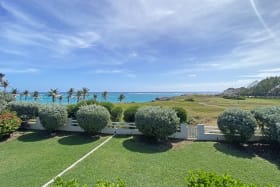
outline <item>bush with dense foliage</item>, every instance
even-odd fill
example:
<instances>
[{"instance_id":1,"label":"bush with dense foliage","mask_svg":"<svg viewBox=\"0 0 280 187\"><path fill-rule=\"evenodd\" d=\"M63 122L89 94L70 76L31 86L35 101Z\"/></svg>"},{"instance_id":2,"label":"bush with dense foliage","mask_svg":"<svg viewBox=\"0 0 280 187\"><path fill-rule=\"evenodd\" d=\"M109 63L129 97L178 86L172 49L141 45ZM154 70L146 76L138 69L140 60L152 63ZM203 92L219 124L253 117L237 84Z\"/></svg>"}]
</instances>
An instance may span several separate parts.
<instances>
[{"instance_id":1,"label":"bush with dense foliage","mask_svg":"<svg viewBox=\"0 0 280 187\"><path fill-rule=\"evenodd\" d=\"M176 132L180 120L177 116L176 112L174 110L170 109L163 108L156 106L148 106L150 107L145 107L139 108L135 115L135 118L136 126L139 130L141 132L145 135L151 137L159 138L160 139L164 139L168 137L170 135Z\"/></svg>"},{"instance_id":2,"label":"bush with dense foliage","mask_svg":"<svg viewBox=\"0 0 280 187\"><path fill-rule=\"evenodd\" d=\"M268 139L272 141L276 141L280 143L280 107L278 106L274 106L272 107L266 107L258 108L254 109L251 111L254 116L256 119L258 124L261 128L263 132L268 138Z\"/></svg>"},{"instance_id":3,"label":"bush with dense foliage","mask_svg":"<svg viewBox=\"0 0 280 187\"><path fill-rule=\"evenodd\" d=\"M232 108L234 109L228 109L218 116L217 122L219 128L225 136L225 138L229 141L234 142L238 142L240 143L245 142L250 139L253 134L254 134L256 126L256 121L254 117L250 112L242 110L243 109Z\"/></svg>"},{"instance_id":4,"label":"bush with dense foliage","mask_svg":"<svg viewBox=\"0 0 280 187\"><path fill-rule=\"evenodd\" d=\"M114 107L114 104L110 102L101 102L97 103L97 104L102 106L106 108L109 112L111 114L112 111Z\"/></svg>"},{"instance_id":5,"label":"bush with dense foliage","mask_svg":"<svg viewBox=\"0 0 280 187\"><path fill-rule=\"evenodd\" d=\"M54 183L55 184L50 186L57 187L89 187L89 186L85 184L81 186L76 179L71 179L73 180L66 181L59 177L55 179ZM120 179L117 179L116 182L109 182L104 180L100 180L92 187L126 187L126 185L124 181Z\"/></svg>"},{"instance_id":6,"label":"bush with dense foliage","mask_svg":"<svg viewBox=\"0 0 280 187\"><path fill-rule=\"evenodd\" d=\"M120 122L122 118L123 110L123 108L119 106L118 107L114 107L112 110L111 115L111 120L114 122Z\"/></svg>"},{"instance_id":7,"label":"bush with dense foliage","mask_svg":"<svg viewBox=\"0 0 280 187\"><path fill-rule=\"evenodd\" d=\"M42 105L39 110L39 115L42 126L48 130L52 131L56 130L60 127L64 126L66 124L67 120L67 111L65 107L60 105L52 104L48 104L46 105Z\"/></svg>"},{"instance_id":8,"label":"bush with dense foliage","mask_svg":"<svg viewBox=\"0 0 280 187\"><path fill-rule=\"evenodd\" d=\"M15 111L19 117L23 120L26 120L34 118L38 116L39 106L41 106L37 103L25 102L19 102L13 101L15 102L10 102L8 105L9 110L11 111Z\"/></svg>"},{"instance_id":9,"label":"bush with dense foliage","mask_svg":"<svg viewBox=\"0 0 280 187\"><path fill-rule=\"evenodd\" d=\"M200 170L198 171L189 171L187 176L185 179L185 183L186 187L258 187L256 186L257 185L244 183L237 179L235 179L230 176L225 174L221 175L219 175L213 172L208 172Z\"/></svg>"},{"instance_id":10,"label":"bush with dense foliage","mask_svg":"<svg viewBox=\"0 0 280 187\"><path fill-rule=\"evenodd\" d=\"M139 106L132 106L128 108L124 111L124 120L127 122L135 122L135 115L137 111L139 108Z\"/></svg>"},{"instance_id":11,"label":"bush with dense foliage","mask_svg":"<svg viewBox=\"0 0 280 187\"><path fill-rule=\"evenodd\" d=\"M181 107L173 107L173 108L176 112L176 113L180 120L180 123L184 123L188 121L188 117L187 113L185 109Z\"/></svg>"},{"instance_id":12,"label":"bush with dense foliage","mask_svg":"<svg viewBox=\"0 0 280 187\"><path fill-rule=\"evenodd\" d=\"M239 100L244 100L247 99L243 96L235 95L224 95L223 98L226 99Z\"/></svg>"},{"instance_id":13,"label":"bush with dense foliage","mask_svg":"<svg viewBox=\"0 0 280 187\"><path fill-rule=\"evenodd\" d=\"M2 138L2 137L10 134L17 130L20 127L21 123L21 119L17 117L15 113L7 111L5 111L0 114L0 138Z\"/></svg>"},{"instance_id":14,"label":"bush with dense foliage","mask_svg":"<svg viewBox=\"0 0 280 187\"><path fill-rule=\"evenodd\" d=\"M0 113L4 111L5 109L6 111L7 104L10 102L15 100L15 98L10 94L2 92L0 92Z\"/></svg>"},{"instance_id":15,"label":"bush with dense foliage","mask_svg":"<svg viewBox=\"0 0 280 187\"><path fill-rule=\"evenodd\" d=\"M67 110L69 119L71 117L72 119L76 119L77 118L76 116L77 112L81 106L91 105L95 105L94 104L103 106L108 109L108 110L111 114L111 112L114 106L112 103L108 102L100 102L100 103L94 100L85 100L81 101L76 104L71 104L67 105Z\"/></svg>"},{"instance_id":16,"label":"bush with dense foliage","mask_svg":"<svg viewBox=\"0 0 280 187\"><path fill-rule=\"evenodd\" d=\"M102 130L104 127L110 123L110 114L108 110L105 107L97 105L87 105L85 106L81 106L77 113L77 120L79 124L84 130L90 134L95 134Z\"/></svg>"}]
</instances>

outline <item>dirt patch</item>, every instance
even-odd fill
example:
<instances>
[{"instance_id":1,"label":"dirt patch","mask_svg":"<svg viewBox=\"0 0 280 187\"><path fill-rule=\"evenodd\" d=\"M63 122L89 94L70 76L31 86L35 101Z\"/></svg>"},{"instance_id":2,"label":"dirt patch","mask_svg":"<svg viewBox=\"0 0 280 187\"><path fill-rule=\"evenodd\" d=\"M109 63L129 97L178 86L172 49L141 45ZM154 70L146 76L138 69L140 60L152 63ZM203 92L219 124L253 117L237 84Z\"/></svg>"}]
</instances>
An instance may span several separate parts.
<instances>
[{"instance_id":1,"label":"dirt patch","mask_svg":"<svg viewBox=\"0 0 280 187\"><path fill-rule=\"evenodd\" d=\"M182 140L181 141L177 141L171 142L172 146L172 149L180 149L184 147L186 145L194 143L192 142L194 141Z\"/></svg>"}]
</instances>

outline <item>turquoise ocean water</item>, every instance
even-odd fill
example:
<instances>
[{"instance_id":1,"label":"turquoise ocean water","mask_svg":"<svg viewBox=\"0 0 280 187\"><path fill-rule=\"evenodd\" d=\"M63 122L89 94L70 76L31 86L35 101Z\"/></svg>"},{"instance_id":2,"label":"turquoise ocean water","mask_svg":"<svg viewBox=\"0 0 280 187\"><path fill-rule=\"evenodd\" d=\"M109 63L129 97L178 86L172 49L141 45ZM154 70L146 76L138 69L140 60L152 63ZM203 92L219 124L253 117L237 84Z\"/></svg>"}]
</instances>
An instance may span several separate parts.
<instances>
[{"instance_id":1,"label":"turquoise ocean water","mask_svg":"<svg viewBox=\"0 0 280 187\"><path fill-rule=\"evenodd\" d=\"M118 98L120 94L124 94L125 96L125 100L124 98L123 102L137 102L135 103L144 102L149 102L161 97L169 97L178 96L186 94L186 95L197 94L214 94L216 93L204 92L112 92L108 92L107 101L112 102L114 103L119 102ZM41 92L39 97L37 100L38 103L44 103L42 104L50 103L52 102L52 98L48 96L48 92ZM61 91L60 96L61 94L63 99L60 101L57 97L55 102L57 103L68 104L67 97L67 93L62 92ZM26 99L25 96L19 97L21 96L16 96L16 100L19 101L24 101L31 102L35 101L33 97L29 96ZM98 93L89 93L86 99L93 99L93 94L98 94L97 101L105 101L102 97L102 93ZM77 103L77 99L75 95L70 99L70 104L72 104Z\"/></svg>"}]
</instances>

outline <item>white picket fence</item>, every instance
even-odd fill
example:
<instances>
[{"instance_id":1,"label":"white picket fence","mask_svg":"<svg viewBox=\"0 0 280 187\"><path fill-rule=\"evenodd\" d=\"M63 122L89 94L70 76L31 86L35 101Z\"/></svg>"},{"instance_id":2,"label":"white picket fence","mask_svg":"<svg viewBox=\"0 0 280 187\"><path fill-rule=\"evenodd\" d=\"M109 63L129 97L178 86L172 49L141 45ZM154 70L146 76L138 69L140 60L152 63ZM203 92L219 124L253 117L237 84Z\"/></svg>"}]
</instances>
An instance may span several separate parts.
<instances>
[{"instance_id":1,"label":"white picket fence","mask_svg":"<svg viewBox=\"0 0 280 187\"><path fill-rule=\"evenodd\" d=\"M206 126L202 124L201 124L194 126L189 125L181 124L180 127L177 132L170 136L168 136L172 138L192 140L213 141L218 141L225 140L224 136L217 127L213 126ZM109 125L102 130L101 133L106 134L131 135L139 135L142 133L136 128L135 123L117 122L111 122L113 123ZM59 128L58 130L64 131L77 132L82 132L84 131L78 124L76 120L71 120L73 119L69 118L67 124L65 124L65 126ZM35 119L37 120L31 121L29 123L29 129L40 130L45 130L43 126L41 125L39 117ZM258 141L264 138L263 137L260 133L259 135L255 135L249 140L252 141Z\"/></svg>"}]
</instances>

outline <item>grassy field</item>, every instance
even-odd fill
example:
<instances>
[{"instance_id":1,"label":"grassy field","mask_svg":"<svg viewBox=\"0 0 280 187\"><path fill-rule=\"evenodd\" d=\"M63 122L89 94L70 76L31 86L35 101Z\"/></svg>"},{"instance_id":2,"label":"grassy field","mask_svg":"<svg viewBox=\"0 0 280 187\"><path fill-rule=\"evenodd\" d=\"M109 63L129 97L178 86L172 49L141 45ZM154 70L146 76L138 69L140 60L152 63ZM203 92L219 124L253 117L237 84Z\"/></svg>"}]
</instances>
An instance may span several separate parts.
<instances>
[{"instance_id":1,"label":"grassy field","mask_svg":"<svg viewBox=\"0 0 280 187\"><path fill-rule=\"evenodd\" d=\"M242 108L248 110L252 109L256 107L267 106L280 105L280 99L268 99L252 98L248 98L245 100L237 100L225 99L221 97L215 96L192 95L194 96L184 96L176 97L169 101L158 101L146 103L117 103L116 105L126 108L133 105L146 106L154 106L173 107L177 106L182 107L187 110L192 119L194 124L202 123L208 125L216 125L217 116L223 111L227 108L232 107L237 107ZM191 98L195 101L186 101Z\"/></svg>"},{"instance_id":2,"label":"grassy field","mask_svg":"<svg viewBox=\"0 0 280 187\"><path fill-rule=\"evenodd\" d=\"M54 137L50 137L48 133L44 132L19 132L20 136L16 139L6 142L0 142L0 186L26 187L41 186L67 167L94 147L102 142L105 138L95 139L77 134L66 134L60 133Z\"/></svg>"},{"instance_id":3,"label":"grassy field","mask_svg":"<svg viewBox=\"0 0 280 187\"><path fill-rule=\"evenodd\" d=\"M137 138L125 137L113 138L113 139L103 147L96 152L66 174L63 178L67 180L74 178L78 179L81 184L93 184L99 179L104 179L109 181L113 181L119 178L123 179L130 186L183 186L183 178L186 174L188 170L203 169L209 171L213 171L221 174L226 173L245 182L253 182L261 185L271 183L276 185L280 183L280 161L277 156L273 157L269 156L269 151L265 151L265 156L254 150L259 145L253 145L243 148L231 146L227 144L212 142L178 142L174 144L158 145L153 145L145 143Z\"/></svg>"}]
</instances>

